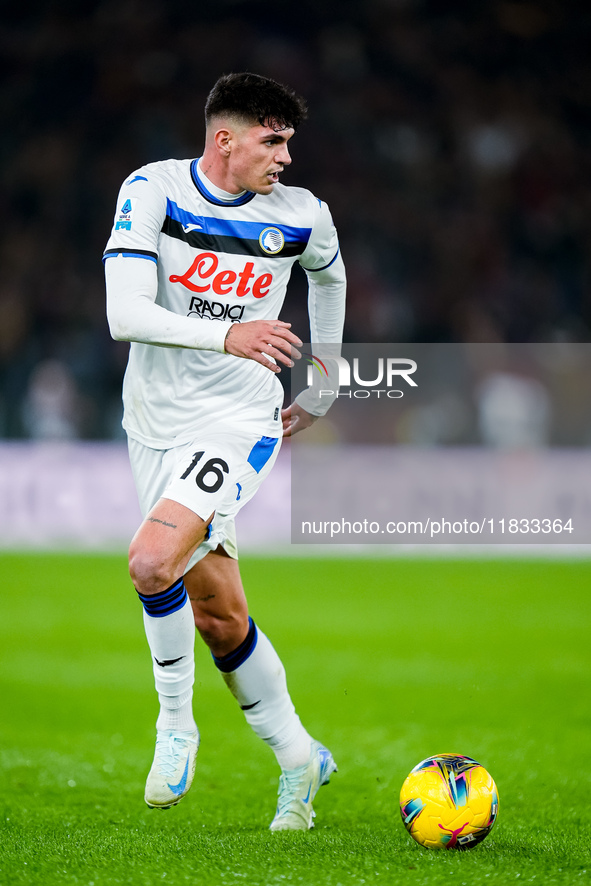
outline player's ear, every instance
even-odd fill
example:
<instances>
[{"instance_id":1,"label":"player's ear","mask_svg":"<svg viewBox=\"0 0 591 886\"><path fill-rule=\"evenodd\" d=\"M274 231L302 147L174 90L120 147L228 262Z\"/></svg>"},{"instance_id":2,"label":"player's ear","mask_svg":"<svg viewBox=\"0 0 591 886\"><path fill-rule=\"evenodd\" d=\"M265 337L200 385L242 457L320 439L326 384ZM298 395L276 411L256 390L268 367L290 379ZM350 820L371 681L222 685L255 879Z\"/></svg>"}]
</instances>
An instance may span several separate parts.
<instances>
[{"instance_id":1,"label":"player's ear","mask_svg":"<svg viewBox=\"0 0 591 886\"><path fill-rule=\"evenodd\" d=\"M232 131L226 128L219 128L214 134L214 142L219 153L227 157L230 154L232 137Z\"/></svg>"}]
</instances>

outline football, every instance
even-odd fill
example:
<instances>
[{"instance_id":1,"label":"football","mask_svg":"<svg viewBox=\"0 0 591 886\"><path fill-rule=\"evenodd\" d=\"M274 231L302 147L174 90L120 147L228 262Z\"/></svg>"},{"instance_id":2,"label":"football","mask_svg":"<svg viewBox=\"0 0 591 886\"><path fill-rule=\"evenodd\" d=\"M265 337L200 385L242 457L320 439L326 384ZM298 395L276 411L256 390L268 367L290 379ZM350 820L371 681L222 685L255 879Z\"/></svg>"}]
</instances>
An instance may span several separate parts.
<instances>
[{"instance_id":1,"label":"football","mask_svg":"<svg viewBox=\"0 0 591 886\"><path fill-rule=\"evenodd\" d=\"M422 846L434 849L469 849L480 843L490 832L497 817L499 805L498 793L494 780L483 766L469 757L448 753L429 757L414 767L404 782L400 793L400 809L403 822L410 835Z\"/></svg>"}]
</instances>

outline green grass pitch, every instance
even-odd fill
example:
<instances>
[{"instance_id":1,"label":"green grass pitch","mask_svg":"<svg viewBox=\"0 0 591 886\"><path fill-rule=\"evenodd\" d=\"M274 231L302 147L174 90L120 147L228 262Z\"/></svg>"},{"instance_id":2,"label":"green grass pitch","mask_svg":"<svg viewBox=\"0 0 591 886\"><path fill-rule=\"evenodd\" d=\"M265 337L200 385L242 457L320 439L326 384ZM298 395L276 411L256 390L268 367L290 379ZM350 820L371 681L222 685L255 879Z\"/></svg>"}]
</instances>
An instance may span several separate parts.
<instances>
[{"instance_id":1,"label":"green grass pitch","mask_svg":"<svg viewBox=\"0 0 591 886\"><path fill-rule=\"evenodd\" d=\"M332 748L340 770L316 798L317 827L309 833L270 834L267 829L274 810L277 776L273 755L251 733L198 640L195 709L203 740L193 789L178 807L163 813L143 806L143 785L152 758L156 702L138 602L127 578L124 556L2 555L0 782L0 884L150 885L155 884L307 884L311 886L362 884L426 884L585 883L591 876L590 678L590 561L363 559L243 559L242 571L253 615L273 641L285 663L292 695L308 729ZM500 815L491 836L473 852L430 852L417 847L401 826L397 794L408 771L423 757L447 750L473 756L492 772L500 791Z\"/></svg>"}]
</instances>

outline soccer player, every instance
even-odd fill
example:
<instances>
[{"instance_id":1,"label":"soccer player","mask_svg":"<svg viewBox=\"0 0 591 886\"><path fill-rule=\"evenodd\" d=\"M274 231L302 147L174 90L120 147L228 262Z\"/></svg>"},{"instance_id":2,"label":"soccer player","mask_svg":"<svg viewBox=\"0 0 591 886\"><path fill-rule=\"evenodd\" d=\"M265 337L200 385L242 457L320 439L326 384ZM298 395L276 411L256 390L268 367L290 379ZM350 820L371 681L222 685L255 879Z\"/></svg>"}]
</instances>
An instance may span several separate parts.
<instances>
[{"instance_id":1,"label":"soccer player","mask_svg":"<svg viewBox=\"0 0 591 886\"><path fill-rule=\"evenodd\" d=\"M199 735L192 711L195 625L254 732L273 749L281 770L278 805L270 830L304 830L313 826L312 800L337 767L329 750L309 735L297 715L287 689L284 667L270 642L250 617L238 567L234 517L270 472L282 438L307 427L326 410L308 389L281 413L283 393L276 374L296 358L301 341L279 316L292 266L298 260L308 276L311 342L339 343L344 315L345 273L329 208L308 191L279 184L279 175L291 161L287 145L307 112L302 98L271 79L244 72L220 77L206 101L206 145L201 159L156 161L131 173L120 190L112 233L105 252L108 321L113 338L132 342L123 388L124 416L132 468L144 519L130 545L129 570L141 602L160 706L154 762L147 778L145 800L150 807L167 808L178 803L192 785Z\"/></svg>"}]
</instances>

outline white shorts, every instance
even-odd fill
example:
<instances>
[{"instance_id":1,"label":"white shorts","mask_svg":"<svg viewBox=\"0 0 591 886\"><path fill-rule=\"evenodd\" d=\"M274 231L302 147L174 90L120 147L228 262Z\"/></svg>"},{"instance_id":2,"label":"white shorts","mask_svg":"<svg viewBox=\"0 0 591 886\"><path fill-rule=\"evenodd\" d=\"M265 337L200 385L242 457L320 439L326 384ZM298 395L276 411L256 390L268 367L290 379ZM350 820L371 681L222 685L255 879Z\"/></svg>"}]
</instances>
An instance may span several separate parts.
<instances>
[{"instance_id":1,"label":"white shorts","mask_svg":"<svg viewBox=\"0 0 591 886\"><path fill-rule=\"evenodd\" d=\"M186 572L209 552L222 545L228 555L238 559L234 518L243 505L251 499L272 468L281 445L281 438L272 438L230 429L223 430L218 426L210 432L202 432L193 442L166 450L155 450L129 437L128 443L130 460L142 514L144 518L160 498L170 499L183 505L205 520L213 513L209 537L198 547L186 567Z\"/></svg>"}]
</instances>

